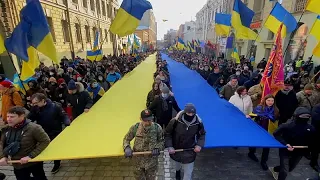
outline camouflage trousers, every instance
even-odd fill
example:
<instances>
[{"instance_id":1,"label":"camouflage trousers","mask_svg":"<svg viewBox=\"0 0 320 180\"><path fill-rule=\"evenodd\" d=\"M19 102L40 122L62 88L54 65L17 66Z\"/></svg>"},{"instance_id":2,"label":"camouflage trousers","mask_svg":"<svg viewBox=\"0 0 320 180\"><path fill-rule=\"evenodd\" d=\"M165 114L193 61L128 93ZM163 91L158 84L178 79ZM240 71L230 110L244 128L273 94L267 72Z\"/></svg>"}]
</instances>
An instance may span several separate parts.
<instances>
[{"instance_id":1,"label":"camouflage trousers","mask_svg":"<svg viewBox=\"0 0 320 180\"><path fill-rule=\"evenodd\" d=\"M134 176L136 180L155 180L156 178L157 166L151 167L150 167L147 169L141 167L137 167L136 165L134 172Z\"/></svg>"}]
</instances>

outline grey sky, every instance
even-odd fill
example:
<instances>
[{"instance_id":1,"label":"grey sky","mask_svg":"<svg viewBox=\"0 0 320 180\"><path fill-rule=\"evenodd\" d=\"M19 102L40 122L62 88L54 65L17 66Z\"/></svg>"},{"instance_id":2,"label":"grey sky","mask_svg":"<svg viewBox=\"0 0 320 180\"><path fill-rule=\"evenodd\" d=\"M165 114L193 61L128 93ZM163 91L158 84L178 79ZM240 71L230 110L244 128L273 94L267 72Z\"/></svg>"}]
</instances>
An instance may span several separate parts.
<instances>
[{"instance_id":1,"label":"grey sky","mask_svg":"<svg viewBox=\"0 0 320 180\"><path fill-rule=\"evenodd\" d=\"M157 23L158 23L158 33L157 37L158 39L162 39L167 30L172 29L178 29L180 24L182 24L186 22L186 21L195 20L195 16L198 11L204 6L207 0L148 0L151 2ZM163 18L169 20L166 22L162 22ZM119 0L119 5L121 5L122 1L123 0Z\"/></svg>"}]
</instances>

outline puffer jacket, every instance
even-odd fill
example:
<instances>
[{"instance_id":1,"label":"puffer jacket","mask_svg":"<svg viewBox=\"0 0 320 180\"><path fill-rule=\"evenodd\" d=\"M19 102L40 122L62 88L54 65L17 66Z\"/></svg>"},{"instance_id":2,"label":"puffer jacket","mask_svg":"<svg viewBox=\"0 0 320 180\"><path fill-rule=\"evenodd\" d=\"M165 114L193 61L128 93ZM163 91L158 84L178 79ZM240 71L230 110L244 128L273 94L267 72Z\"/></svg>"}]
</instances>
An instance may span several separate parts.
<instances>
[{"instance_id":1,"label":"puffer jacket","mask_svg":"<svg viewBox=\"0 0 320 180\"><path fill-rule=\"evenodd\" d=\"M222 97L227 100L228 100L232 97L230 96L233 96L236 91L236 89L240 86L236 85L235 87L232 87L230 84L230 82L228 83L222 87L222 88L219 94L220 94L220 97Z\"/></svg>"},{"instance_id":2,"label":"puffer jacket","mask_svg":"<svg viewBox=\"0 0 320 180\"><path fill-rule=\"evenodd\" d=\"M235 93L230 99L229 102L235 106L242 112L246 115L249 115L253 110L253 106L252 101L249 95L241 96L236 92Z\"/></svg>"},{"instance_id":3,"label":"puffer jacket","mask_svg":"<svg viewBox=\"0 0 320 180\"><path fill-rule=\"evenodd\" d=\"M197 146L204 147L205 141L205 131L204 126L200 117L196 114L194 119L189 125L182 119L185 113L184 111L180 111L175 118L171 120L165 130L165 147L172 147L177 150L178 149L187 149L194 148L197 144ZM175 154L171 154L170 157L174 160L183 164L186 164L194 162L196 158L196 153L192 150L188 150L181 152L176 152Z\"/></svg>"},{"instance_id":4,"label":"puffer jacket","mask_svg":"<svg viewBox=\"0 0 320 180\"><path fill-rule=\"evenodd\" d=\"M298 102L298 106L301 107L305 107L309 109L311 111L314 106L316 105L317 99L315 99L314 92L311 96L307 96L303 90L299 92L296 95Z\"/></svg>"},{"instance_id":5,"label":"puffer jacket","mask_svg":"<svg viewBox=\"0 0 320 180\"><path fill-rule=\"evenodd\" d=\"M2 102L1 111L2 119L5 123L7 120L7 113L9 109L15 106L19 106L23 107L24 105L22 101L21 95L19 94L18 90L14 87L10 88L6 88L2 95Z\"/></svg>"}]
</instances>

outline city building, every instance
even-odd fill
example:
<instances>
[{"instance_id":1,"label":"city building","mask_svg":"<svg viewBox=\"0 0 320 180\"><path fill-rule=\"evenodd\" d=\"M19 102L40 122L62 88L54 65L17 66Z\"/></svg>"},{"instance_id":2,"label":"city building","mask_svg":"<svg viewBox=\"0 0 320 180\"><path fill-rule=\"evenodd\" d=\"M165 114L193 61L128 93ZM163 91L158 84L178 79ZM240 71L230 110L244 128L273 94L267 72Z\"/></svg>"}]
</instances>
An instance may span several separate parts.
<instances>
[{"instance_id":1,"label":"city building","mask_svg":"<svg viewBox=\"0 0 320 180\"><path fill-rule=\"evenodd\" d=\"M177 34L177 36L181 38L181 39L185 39L184 38L185 24L181 24L178 29Z\"/></svg>"},{"instance_id":2,"label":"city building","mask_svg":"<svg viewBox=\"0 0 320 180\"><path fill-rule=\"evenodd\" d=\"M135 34L140 37L142 42L141 47L142 45L143 50L151 49L155 48L157 40L157 25L156 20L154 14L152 10L149 10L144 13L144 14L137 29L136 28Z\"/></svg>"},{"instance_id":3,"label":"city building","mask_svg":"<svg viewBox=\"0 0 320 180\"><path fill-rule=\"evenodd\" d=\"M176 30L171 29L169 30L168 30L166 34L164 36L164 47L169 47L175 43L176 38L178 34L178 31Z\"/></svg>"},{"instance_id":4,"label":"city building","mask_svg":"<svg viewBox=\"0 0 320 180\"><path fill-rule=\"evenodd\" d=\"M206 41L209 40L215 43L219 41L216 37L215 30L214 31L215 21L215 13L228 13L230 14L233 7L233 4L234 0L219 0L221 1L215 0L208 0L206 4L203 7L196 15L196 37L197 39Z\"/></svg>"},{"instance_id":5,"label":"city building","mask_svg":"<svg viewBox=\"0 0 320 180\"><path fill-rule=\"evenodd\" d=\"M316 19L317 14L306 11L302 16L302 14L308 0L283 0L281 5L295 17L298 22L300 18L302 19L298 23L298 28L292 33L287 35L283 41L283 51L285 54L285 62L297 59L300 55L305 60L312 55L313 50L317 44L317 42L315 38L311 36L308 36L310 30L313 24ZM238 48L239 54L249 56L255 56L256 64L263 58L268 58L272 50L273 44L275 38L275 34L268 29L263 26L263 24L266 20L272 9L275 4L276 3L268 0L259 1L253 0L247 0L248 7L254 11L255 11L255 15L251 24L251 28L255 30L260 35L261 42L247 41L246 39L245 41L237 40L236 44ZM313 57L315 65L319 63L319 58Z\"/></svg>"},{"instance_id":6,"label":"city building","mask_svg":"<svg viewBox=\"0 0 320 180\"><path fill-rule=\"evenodd\" d=\"M184 42L189 42L187 41L191 42L191 41L196 39L196 25L195 21L188 21L190 22L185 22L184 27L183 38Z\"/></svg>"},{"instance_id":7,"label":"city building","mask_svg":"<svg viewBox=\"0 0 320 180\"><path fill-rule=\"evenodd\" d=\"M61 59L64 55L68 58L72 58L72 56L78 56L84 58L86 57L86 51L92 49L96 31L100 31L100 40L102 49L105 54L113 54L119 52L119 45L118 38L109 31L110 25L115 16L119 6L117 0L40 0L50 28L56 48L58 58ZM26 0L0 0L1 16L0 18L2 23L0 27L1 34L5 37L9 37L15 27L19 22L19 12L26 4ZM15 70L7 59L11 59L6 54L1 57L1 63L4 69L4 73L11 77ZM39 53L40 61L48 62L48 58ZM18 61L14 60L14 64L16 65L16 69L19 71L19 65L17 65Z\"/></svg>"}]
</instances>

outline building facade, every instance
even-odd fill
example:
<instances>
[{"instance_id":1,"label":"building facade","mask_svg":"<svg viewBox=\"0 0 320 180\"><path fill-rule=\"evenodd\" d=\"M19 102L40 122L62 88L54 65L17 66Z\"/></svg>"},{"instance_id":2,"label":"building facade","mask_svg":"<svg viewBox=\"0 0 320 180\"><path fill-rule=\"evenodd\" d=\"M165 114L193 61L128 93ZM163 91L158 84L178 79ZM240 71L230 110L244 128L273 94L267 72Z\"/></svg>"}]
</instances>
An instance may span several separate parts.
<instances>
[{"instance_id":1,"label":"building facade","mask_svg":"<svg viewBox=\"0 0 320 180\"><path fill-rule=\"evenodd\" d=\"M193 42L191 41L196 39L196 25L195 21L188 21L190 22L185 22L184 26L183 39L185 43L189 41L189 42Z\"/></svg>"},{"instance_id":2,"label":"building facade","mask_svg":"<svg viewBox=\"0 0 320 180\"><path fill-rule=\"evenodd\" d=\"M230 14L232 9L234 0L208 0L206 4L203 7L196 15L196 38L200 40L206 41L209 40L214 43L218 42L218 38L216 36L214 28L215 24L215 13L228 13Z\"/></svg>"},{"instance_id":3,"label":"building facade","mask_svg":"<svg viewBox=\"0 0 320 180\"><path fill-rule=\"evenodd\" d=\"M171 29L169 30L168 30L166 34L164 36L164 47L167 48L174 44L177 36L178 35L178 31L176 30Z\"/></svg>"},{"instance_id":4,"label":"building facade","mask_svg":"<svg viewBox=\"0 0 320 180\"><path fill-rule=\"evenodd\" d=\"M144 13L144 14L136 31L135 34L141 38L143 48L146 49L148 49L156 47L157 37L157 25L156 20L154 14L152 10L149 10Z\"/></svg>"},{"instance_id":5,"label":"building facade","mask_svg":"<svg viewBox=\"0 0 320 180\"><path fill-rule=\"evenodd\" d=\"M312 55L313 50L317 44L317 42L315 38L311 36L308 36L309 32L312 27L317 15L313 13L307 11L302 15L303 11L305 8L307 0L283 0L281 5L295 17L297 21L301 18L300 22L298 22L298 28L293 33L289 34L284 38L283 43L283 51L285 54L285 62L297 59L300 55L305 60ZM253 29L260 35L261 42L245 41L237 41L236 44L239 50L239 54L249 56L255 56L256 62L257 63L263 58L268 59L272 49L274 40L276 35L263 26L263 25L275 4L275 3L268 0L258 1L252 0L248 0L247 3L249 8L255 11L255 15L252 22L251 27ZM313 56L314 63L319 65L319 58Z\"/></svg>"},{"instance_id":6,"label":"building facade","mask_svg":"<svg viewBox=\"0 0 320 180\"><path fill-rule=\"evenodd\" d=\"M86 57L86 51L92 49L95 36L95 32L99 31L100 35L100 41L104 54L112 54L118 52L118 43L118 38L109 31L111 23L115 16L119 6L117 0L40 0L49 25L52 36L56 47L58 59L62 58L64 55L68 58L72 58L72 56L78 56L84 58ZM3 0L0 2L1 10L1 22L4 22L1 26L1 32L4 37L9 37L13 29L19 22L19 12L26 4L26 0ZM48 58L39 53L40 61L48 62ZM2 59L6 59L5 55L0 58Z\"/></svg>"}]
</instances>

